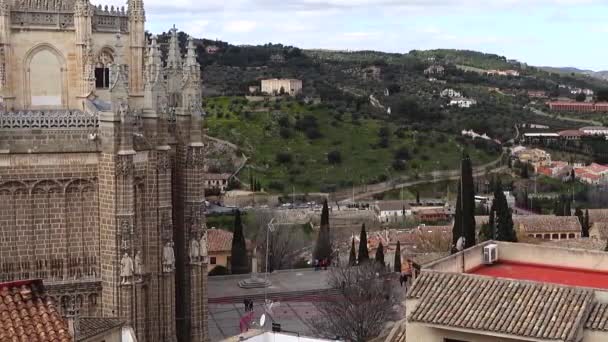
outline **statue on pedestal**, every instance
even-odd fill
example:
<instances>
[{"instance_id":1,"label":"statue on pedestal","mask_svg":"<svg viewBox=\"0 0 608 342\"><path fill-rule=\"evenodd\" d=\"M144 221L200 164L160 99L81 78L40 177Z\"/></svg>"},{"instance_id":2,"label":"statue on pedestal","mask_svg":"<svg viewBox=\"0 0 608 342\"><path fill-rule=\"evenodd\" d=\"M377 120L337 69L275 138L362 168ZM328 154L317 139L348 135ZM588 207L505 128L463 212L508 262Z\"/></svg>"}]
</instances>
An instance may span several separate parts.
<instances>
[{"instance_id":1,"label":"statue on pedestal","mask_svg":"<svg viewBox=\"0 0 608 342\"><path fill-rule=\"evenodd\" d=\"M144 272L143 269L143 263L141 253L141 251L137 251L136 255L134 259L134 273L137 278L137 282L142 280L142 276Z\"/></svg>"},{"instance_id":2,"label":"statue on pedestal","mask_svg":"<svg viewBox=\"0 0 608 342\"><path fill-rule=\"evenodd\" d=\"M175 267L175 259L173 247L173 242L169 241L165 245L163 249L163 272L168 273L173 272Z\"/></svg>"},{"instance_id":3,"label":"statue on pedestal","mask_svg":"<svg viewBox=\"0 0 608 342\"><path fill-rule=\"evenodd\" d=\"M201 235L199 246L200 249L199 254L202 262L206 262L207 261L208 253L208 241L207 230L205 229Z\"/></svg>"},{"instance_id":4,"label":"statue on pedestal","mask_svg":"<svg viewBox=\"0 0 608 342\"><path fill-rule=\"evenodd\" d=\"M131 283L130 281L133 276L134 268L133 260L131 258L128 254L129 253L125 253L122 258L121 261L121 270L120 274L121 282L122 285L126 285Z\"/></svg>"},{"instance_id":5,"label":"statue on pedestal","mask_svg":"<svg viewBox=\"0 0 608 342\"><path fill-rule=\"evenodd\" d=\"M195 236L191 239L189 251L190 261L191 264L198 264L201 260L200 251L200 247L199 242L196 238Z\"/></svg>"}]
</instances>

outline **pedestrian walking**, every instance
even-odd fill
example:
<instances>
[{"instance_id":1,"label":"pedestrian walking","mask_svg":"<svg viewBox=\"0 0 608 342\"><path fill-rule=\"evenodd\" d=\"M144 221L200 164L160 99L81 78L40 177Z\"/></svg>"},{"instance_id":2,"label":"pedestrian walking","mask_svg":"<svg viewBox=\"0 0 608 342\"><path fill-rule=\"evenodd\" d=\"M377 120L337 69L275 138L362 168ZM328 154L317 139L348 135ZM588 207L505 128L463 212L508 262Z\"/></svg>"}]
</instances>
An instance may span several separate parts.
<instances>
[{"instance_id":1,"label":"pedestrian walking","mask_svg":"<svg viewBox=\"0 0 608 342\"><path fill-rule=\"evenodd\" d=\"M243 301L244 306L245 310L245 312L248 312L248 299L244 298Z\"/></svg>"},{"instance_id":2,"label":"pedestrian walking","mask_svg":"<svg viewBox=\"0 0 608 342\"><path fill-rule=\"evenodd\" d=\"M405 281L405 277L402 273L399 278L400 284L402 288L403 286Z\"/></svg>"}]
</instances>

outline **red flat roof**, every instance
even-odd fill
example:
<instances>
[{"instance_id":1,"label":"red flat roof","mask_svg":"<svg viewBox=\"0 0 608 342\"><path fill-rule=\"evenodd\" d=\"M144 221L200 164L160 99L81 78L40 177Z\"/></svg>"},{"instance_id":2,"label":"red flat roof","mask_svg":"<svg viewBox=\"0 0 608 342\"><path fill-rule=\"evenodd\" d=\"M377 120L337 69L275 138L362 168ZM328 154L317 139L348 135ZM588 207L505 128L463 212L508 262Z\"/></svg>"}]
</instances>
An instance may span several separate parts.
<instances>
[{"instance_id":1,"label":"red flat roof","mask_svg":"<svg viewBox=\"0 0 608 342\"><path fill-rule=\"evenodd\" d=\"M522 263L507 261L501 261L493 265L485 265L467 272L471 274L519 280L525 280L550 283L572 286L608 289L608 272L574 268L556 267L544 265Z\"/></svg>"}]
</instances>

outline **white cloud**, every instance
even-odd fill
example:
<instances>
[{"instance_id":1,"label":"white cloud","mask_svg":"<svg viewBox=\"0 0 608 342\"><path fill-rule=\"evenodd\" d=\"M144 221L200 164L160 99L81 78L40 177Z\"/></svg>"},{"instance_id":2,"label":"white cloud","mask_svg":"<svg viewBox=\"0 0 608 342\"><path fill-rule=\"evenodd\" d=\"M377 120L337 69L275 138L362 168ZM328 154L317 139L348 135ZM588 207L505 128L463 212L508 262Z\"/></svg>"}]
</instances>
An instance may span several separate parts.
<instances>
[{"instance_id":1,"label":"white cloud","mask_svg":"<svg viewBox=\"0 0 608 342\"><path fill-rule=\"evenodd\" d=\"M224 31L232 33L247 33L252 31L258 27L258 25L255 21L247 20L233 20L225 23L224 27Z\"/></svg>"}]
</instances>

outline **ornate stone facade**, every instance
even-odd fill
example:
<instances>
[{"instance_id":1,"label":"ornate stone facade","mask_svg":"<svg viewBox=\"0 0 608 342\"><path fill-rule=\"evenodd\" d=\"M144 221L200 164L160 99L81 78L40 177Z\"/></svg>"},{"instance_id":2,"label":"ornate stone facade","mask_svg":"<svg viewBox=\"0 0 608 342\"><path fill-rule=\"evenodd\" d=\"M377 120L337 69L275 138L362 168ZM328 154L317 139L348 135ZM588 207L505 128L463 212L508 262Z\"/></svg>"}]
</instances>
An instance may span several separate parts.
<instances>
[{"instance_id":1,"label":"ornate stone facade","mask_svg":"<svg viewBox=\"0 0 608 342\"><path fill-rule=\"evenodd\" d=\"M202 142L201 76L192 39L188 43L186 56L181 57L175 28L165 66L156 39L146 42L144 34L145 13L142 0L129 0L127 9L94 7L86 0L0 0L0 93L3 103L0 113L0 281L41 278L61 309L90 317L119 317L135 328L139 342L207 341L206 277L207 273L206 234L202 177L204 170L205 147ZM30 83L30 75L43 85ZM36 89L47 89L46 94L37 94ZM44 82L51 77L56 87Z\"/></svg>"}]
</instances>

